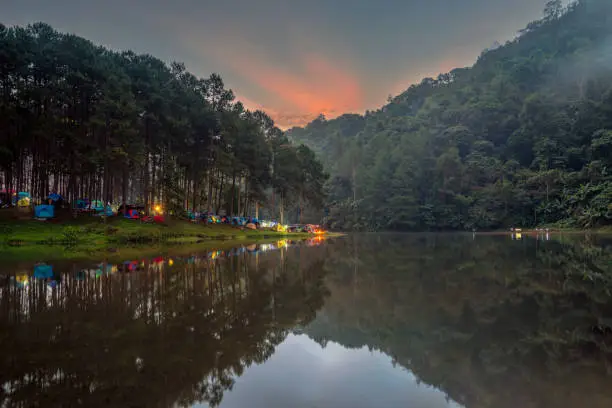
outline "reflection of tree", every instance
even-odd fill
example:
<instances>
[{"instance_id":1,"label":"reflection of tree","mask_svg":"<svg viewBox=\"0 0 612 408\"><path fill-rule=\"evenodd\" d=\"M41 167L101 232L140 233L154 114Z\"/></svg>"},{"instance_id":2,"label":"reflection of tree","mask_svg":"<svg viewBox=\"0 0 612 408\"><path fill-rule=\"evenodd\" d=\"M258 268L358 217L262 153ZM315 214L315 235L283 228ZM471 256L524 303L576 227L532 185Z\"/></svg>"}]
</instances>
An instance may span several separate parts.
<instances>
[{"instance_id":1,"label":"reflection of tree","mask_svg":"<svg viewBox=\"0 0 612 408\"><path fill-rule=\"evenodd\" d=\"M51 288L41 281L31 281L27 288L12 286L4 281L0 298L0 382L4 385L1 398L8 406L133 406L144 407L187 406L202 400L214 406L219 404L225 390L231 389L235 379L250 365L264 362L296 323L308 323L323 303L325 293L322 286L322 248L289 248L281 264L278 252L255 257L247 254L199 265L176 262L160 271L145 265L144 271L75 279L76 270L63 270L61 285ZM277 300L276 305L271 304L273 293ZM305 261L299 255L308 251Z\"/></svg>"},{"instance_id":2,"label":"reflection of tree","mask_svg":"<svg viewBox=\"0 0 612 408\"><path fill-rule=\"evenodd\" d=\"M317 318L305 331L322 344L331 340L350 347L368 346L385 352L398 363L412 370L420 379L445 391L453 399L469 407L537 407L612 406L612 391L609 386L612 363L612 252L610 242L577 240L566 242L480 238L431 235L384 239L380 242L363 236L336 244L333 251L345 255L343 259L334 256L327 265L326 283L332 294ZM354 272L353 253L358 253L359 273Z\"/></svg>"}]
</instances>

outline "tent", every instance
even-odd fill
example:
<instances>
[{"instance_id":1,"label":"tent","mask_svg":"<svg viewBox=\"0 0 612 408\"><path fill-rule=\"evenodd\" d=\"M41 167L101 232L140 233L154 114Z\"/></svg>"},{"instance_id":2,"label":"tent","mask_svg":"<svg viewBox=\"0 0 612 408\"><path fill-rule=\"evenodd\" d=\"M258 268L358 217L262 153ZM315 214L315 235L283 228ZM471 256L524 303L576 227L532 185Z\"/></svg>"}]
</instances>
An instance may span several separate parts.
<instances>
[{"instance_id":1,"label":"tent","mask_svg":"<svg viewBox=\"0 0 612 408\"><path fill-rule=\"evenodd\" d=\"M89 205L89 200L85 199L79 199L74 201L74 208L79 209L86 209Z\"/></svg>"},{"instance_id":2,"label":"tent","mask_svg":"<svg viewBox=\"0 0 612 408\"><path fill-rule=\"evenodd\" d=\"M51 193L47 198L47 202L51 205L55 207L55 209L56 209L60 208L63 202L63 197L60 195L56 193Z\"/></svg>"},{"instance_id":3,"label":"tent","mask_svg":"<svg viewBox=\"0 0 612 408\"><path fill-rule=\"evenodd\" d=\"M50 195L49 193L48 199L53 201L56 202L62 200L62 196L56 193L51 193Z\"/></svg>"},{"instance_id":4,"label":"tent","mask_svg":"<svg viewBox=\"0 0 612 408\"><path fill-rule=\"evenodd\" d=\"M132 219L138 219L140 218L140 214L138 210L134 209L128 209L125 218Z\"/></svg>"},{"instance_id":5,"label":"tent","mask_svg":"<svg viewBox=\"0 0 612 408\"><path fill-rule=\"evenodd\" d=\"M105 208L104 213L105 216L110 217L114 215L114 212L111 206L109 205L108 204Z\"/></svg>"},{"instance_id":6,"label":"tent","mask_svg":"<svg viewBox=\"0 0 612 408\"><path fill-rule=\"evenodd\" d=\"M39 205L35 207L35 218L44 219L49 219L54 217L54 213L55 209L53 205Z\"/></svg>"},{"instance_id":7,"label":"tent","mask_svg":"<svg viewBox=\"0 0 612 408\"><path fill-rule=\"evenodd\" d=\"M100 200L93 200L90 205L90 207L91 209L96 211L97 212L104 212L104 207L105 209L104 203Z\"/></svg>"},{"instance_id":8,"label":"tent","mask_svg":"<svg viewBox=\"0 0 612 408\"><path fill-rule=\"evenodd\" d=\"M132 209L133 209L141 211L144 211L145 207L142 205L138 205L126 204L128 205L121 204L118 208L117 212L123 213L125 207L128 211Z\"/></svg>"}]
</instances>

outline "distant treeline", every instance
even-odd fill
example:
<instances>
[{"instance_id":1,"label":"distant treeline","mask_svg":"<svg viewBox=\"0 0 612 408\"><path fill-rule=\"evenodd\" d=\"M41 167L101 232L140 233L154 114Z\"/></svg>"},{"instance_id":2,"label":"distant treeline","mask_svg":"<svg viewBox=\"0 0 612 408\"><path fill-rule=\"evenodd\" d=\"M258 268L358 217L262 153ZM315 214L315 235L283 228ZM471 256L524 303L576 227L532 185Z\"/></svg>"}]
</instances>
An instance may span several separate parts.
<instances>
[{"instance_id":1,"label":"distant treeline","mask_svg":"<svg viewBox=\"0 0 612 408\"><path fill-rule=\"evenodd\" d=\"M225 88L221 77L215 74L203 80L187 72L182 63L167 64L149 55L112 51L72 34L59 33L46 24L37 23L26 27L6 27L0 24L0 189L30 192L34 198L44 198L51 192L61 193L69 202L79 198L99 199L119 203L126 202L143 204L147 210L156 202L176 211L190 209L241 214L252 212L256 203L266 206L273 215L293 202L320 206L325 175L313 152L305 146L292 145L266 114L260 111L250 112L239 102L235 102L233 92Z\"/></svg>"},{"instance_id":2,"label":"distant treeline","mask_svg":"<svg viewBox=\"0 0 612 408\"><path fill-rule=\"evenodd\" d=\"M608 0L579 0L564 8L560 0L549 1L542 19L531 23L513 40L504 45L484 52L472 68L464 68L424 80L393 99L380 110L362 115L345 115L333 120L320 117L305 127L289 130L289 139L305 143L319 153L331 176L328 186L331 222L340 229L449 230L494 229L515 226L531 226L555 223L570 227L588 228L612 224L612 2Z\"/></svg>"}]
</instances>

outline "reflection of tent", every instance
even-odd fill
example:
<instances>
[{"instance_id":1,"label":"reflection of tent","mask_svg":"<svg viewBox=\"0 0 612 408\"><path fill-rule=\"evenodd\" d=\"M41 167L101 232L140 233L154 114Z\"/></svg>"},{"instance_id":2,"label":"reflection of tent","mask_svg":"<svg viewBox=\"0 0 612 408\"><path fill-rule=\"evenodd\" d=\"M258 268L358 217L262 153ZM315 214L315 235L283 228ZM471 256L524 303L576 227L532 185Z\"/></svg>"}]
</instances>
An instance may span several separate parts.
<instances>
[{"instance_id":1,"label":"reflection of tent","mask_svg":"<svg viewBox=\"0 0 612 408\"><path fill-rule=\"evenodd\" d=\"M35 218L45 219L49 219L54 217L54 210L55 210L54 206L50 205L39 205L35 207Z\"/></svg>"},{"instance_id":2,"label":"reflection of tent","mask_svg":"<svg viewBox=\"0 0 612 408\"><path fill-rule=\"evenodd\" d=\"M15 276L15 280L18 285L20 286L24 286L28 284L29 276L26 274L19 274Z\"/></svg>"},{"instance_id":3,"label":"reflection of tent","mask_svg":"<svg viewBox=\"0 0 612 408\"><path fill-rule=\"evenodd\" d=\"M52 265L40 264L34 267L34 277L37 279L49 279L53 277L53 274Z\"/></svg>"}]
</instances>

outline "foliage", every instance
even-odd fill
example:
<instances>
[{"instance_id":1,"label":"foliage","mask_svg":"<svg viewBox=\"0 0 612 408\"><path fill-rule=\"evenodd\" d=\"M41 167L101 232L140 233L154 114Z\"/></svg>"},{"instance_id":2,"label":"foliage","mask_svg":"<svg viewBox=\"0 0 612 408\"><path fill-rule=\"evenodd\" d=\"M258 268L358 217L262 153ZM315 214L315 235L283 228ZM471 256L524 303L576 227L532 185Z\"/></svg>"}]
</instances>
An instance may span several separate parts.
<instances>
[{"instance_id":1,"label":"foliage","mask_svg":"<svg viewBox=\"0 0 612 408\"><path fill-rule=\"evenodd\" d=\"M495 229L513 226L532 226L562 222L575 227L588 228L609 225L612 221L612 70L610 55L612 44L612 3L607 0L580 0L563 9L560 1L547 2L544 19L532 23L514 39L503 46L484 52L473 67L457 69L414 85L377 111L359 115L350 114L329 121L322 116L303 128L288 130L289 139L307 144L320 156L331 176L327 184L330 224L346 229L433 230Z\"/></svg>"},{"instance_id":2,"label":"foliage","mask_svg":"<svg viewBox=\"0 0 612 408\"><path fill-rule=\"evenodd\" d=\"M175 212L186 210L224 212L231 215L254 215L255 205L267 206L271 215L277 215L277 208L270 208L268 197L272 189L282 190L290 201L302 195L314 205L319 205L325 176L308 148L291 144L265 113L247 111L225 86L220 76L214 73L208 78L196 78L179 63L167 64L149 55L111 51L74 35L59 33L43 22L24 27L0 27L0 187L30 192L35 201L44 200L50 192L60 193L69 202L82 198L97 199L107 202L144 204L146 211L157 205ZM308 159L286 161L278 172L271 172L274 150L282 144L288 152Z\"/></svg>"}]
</instances>

